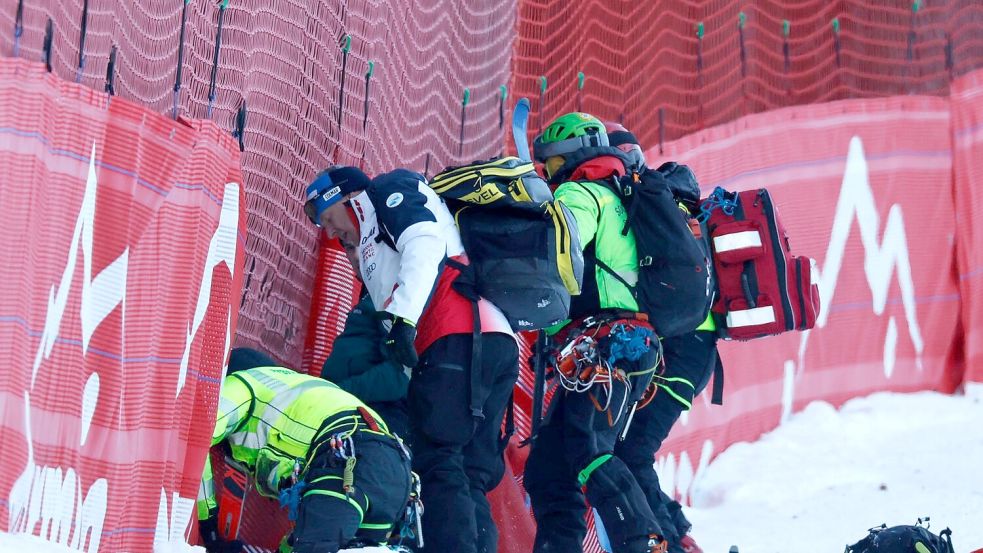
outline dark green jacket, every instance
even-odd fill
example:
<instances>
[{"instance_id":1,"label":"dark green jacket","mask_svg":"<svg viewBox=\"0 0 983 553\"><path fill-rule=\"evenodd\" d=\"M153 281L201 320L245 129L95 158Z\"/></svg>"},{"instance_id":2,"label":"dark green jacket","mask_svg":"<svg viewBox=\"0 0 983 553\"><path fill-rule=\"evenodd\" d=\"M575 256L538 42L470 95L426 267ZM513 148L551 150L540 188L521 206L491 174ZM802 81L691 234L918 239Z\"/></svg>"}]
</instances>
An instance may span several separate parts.
<instances>
[{"instance_id":1,"label":"dark green jacket","mask_svg":"<svg viewBox=\"0 0 983 553\"><path fill-rule=\"evenodd\" d=\"M343 331L335 340L331 353L323 365L321 376L369 404L398 401L406 397L409 379L400 365L387 359L383 351L385 332L370 299L367 295L350 312Z\"/></svg>"}]
</instances>

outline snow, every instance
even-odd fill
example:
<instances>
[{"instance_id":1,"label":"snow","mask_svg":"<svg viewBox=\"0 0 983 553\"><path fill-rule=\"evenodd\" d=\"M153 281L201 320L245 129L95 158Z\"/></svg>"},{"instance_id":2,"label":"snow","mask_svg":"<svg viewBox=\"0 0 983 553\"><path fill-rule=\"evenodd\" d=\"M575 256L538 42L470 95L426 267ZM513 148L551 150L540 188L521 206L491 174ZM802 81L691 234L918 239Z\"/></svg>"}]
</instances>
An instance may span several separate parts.
<instances>
[{"instance_id":1,"label":"snow","mask_svg":"<svg viewBox=\"0 0 983 553\"><path fill-rule=\"evenodd\" d=\"M78 553L78 551L67 546L46 541L37 536L22 534L11 534L0 532L0 552L24 552L29 551L33 553ZM177 542L170 542L165 544L157 545L154 549L154 553L206 553L204 548Z\"/></svg>"},{"instance_id":2,"label":"snow","mask_svg":"<svg viewBox=\"0 0 983 553\"><path fill-rule=\"evenodd\" d=\"M837 552L866 535L866 529L881 524L913 524L918 517L931 517L933 531L951 527L956 553L965 553L983 547L983 385L970 386L965 395L950 396L931 392L907 394L880 393L847 402L839 411L822 402L814 403L756 442L735 444L722 453L695 482L687 514L694 525L693 536L706 553L726 553L732 544L739 545L741 553L802 553ZM0 552L65 553L71 550L34 536L0 534ZM177 543L156 548L155 553L203 553L204 549Z\"/></svg>"},{"instance_id":3,"label":"snow","mask_svg":"<svg viewBox=\"0 0 983 553\"><path fill-rule=\"evenodd\" d=\"M731 545L738 545L741 553L795 553L838 552L865 536L868 528L880 525L914 524L917 518L931 516L931 529L936 532L950 526L956 553L965 553L983 547L983 384L971 385L965 395L952 396L930 392L907 394L881 393L849 401L839 410L817 401L756 442L735 444L722 453L695 483L687 516L694 525L692 535L706 553L726 553Z\"/></svg>"}]
</instances>

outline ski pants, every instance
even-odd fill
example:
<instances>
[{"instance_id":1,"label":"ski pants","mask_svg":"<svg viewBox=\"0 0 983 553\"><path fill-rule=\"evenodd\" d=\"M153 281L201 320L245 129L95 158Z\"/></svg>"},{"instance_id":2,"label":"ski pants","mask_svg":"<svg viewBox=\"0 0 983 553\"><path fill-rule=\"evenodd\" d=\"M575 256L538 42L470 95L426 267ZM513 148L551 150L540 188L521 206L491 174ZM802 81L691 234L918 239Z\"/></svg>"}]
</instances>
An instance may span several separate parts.
<instances>
[{"instance_id":1,"label":"ski pants","mask_svg":"<svg viewBox=\"0 0 983 553\"><path fill-rule=\"evenodd\" d=\"M618 418L609 411L598 410L594 403L600 399L596 385L583 394L559 389L550 408L550 415L533 443L525 468L524 485L529 495L537 526L534 553L567 553L581 551L586 534L586 512L585 497L600 515L615 553L647 552L649 535L662 534L644 494L625 463L614 452L620 434L628 418L627 411ZM627 406L638 399L651 379L651 372L631 379L631 390L623 383L616 381L612 389L611 405L620 405L625 395L629 394ZM656 356L654 352L637 363L654 364Z\"/></svg>"},{"instance_id":2,"label":"ski pants","mask_svg":"<svg viewBox=\"0 0 983 553\"><path fill-rule=\"evenodd\" d=\"M304 480L306 484L300 501L297 522L290 539L294 553L335 553L354 544L377 545L385 542L396 522L401 519L409 498L411 482L410 461L404 450L392 437L361 429L353 435L355 457L353 492L347 494L343 488L345 461L337 458L329 447L322 447L310 461Z\"/></svg>"},{"instance_id":3,"label":"ski pants","mask_svg":"<svg viewBox=\"0 0 983 553\"><path fill-rule=\"evenodd\" d=\"M480 373L473 382L471 376L472 336L468 334L454 334L438 339L423 353L410 381L408 395L413 452L413 469L420 475L425 512L422 519L426 553L496 553L498 536L486 494L496 486L504 475L504 451L507 438L501 435L502 422L518 375L518 347L514 338L508 334L488 333L481 336ZM482 407L483 417L472 417L471 405Z\"/></svg>"},{"instance_id":4,"label":"ski pants","mask_svg":"<svg viewBox=\"0 0 983 553\"><path fill-rule=\"evenodd\" d=\"M626 464L643 491L652 510L670 545L670 551L679 551L679 541L689 530L691 525L683 515L680 504L662 492L654 464L655 455L683 410L689 409L693 400L707 385L719 360L716 347L716 338L714 332L696 331L681 336L662 339L666 365L665 374L654 377L661 386L650 404L637 412L625 440L617 444L614 451Z\"/></svg>"}]
</instances>

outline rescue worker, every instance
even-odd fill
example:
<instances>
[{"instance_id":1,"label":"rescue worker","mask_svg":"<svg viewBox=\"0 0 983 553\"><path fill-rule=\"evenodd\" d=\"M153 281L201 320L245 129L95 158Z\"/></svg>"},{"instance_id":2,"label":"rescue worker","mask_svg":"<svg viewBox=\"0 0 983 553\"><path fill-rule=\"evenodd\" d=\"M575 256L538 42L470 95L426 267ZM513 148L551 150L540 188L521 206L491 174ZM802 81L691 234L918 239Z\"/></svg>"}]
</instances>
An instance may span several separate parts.
<instances>
[{"instance_id":1,"label":"rescue worker","mask_svg":"<svg viewBox=\"0 0 983 553\"><path fill-rule=\"evenodd\" d=\"M221 389L212 445L223 444L233 460L242 466L260 494L278 499L289 508L297 525L280 550L298 553L334 553L343 548L384 544L405 511L410 497L412 482L409 454L397 436L391 434L382 418L356 398L328 381L278 366L255 366L248 362L231 365ZM208 551L236 552L242 543L221 541L217 531L217 510L210 461L206 461L197 507L200 533Z\"/></svg>"},{"instance_id":2,"label":"rescue worker","mask_svg":"<svg viewBox=\"0 0 983 553\"><path fill-rule=\"evenodd\" d=\"M331 381L361 400L383 417L392 431L406 440L409 428L406 398L409 382L409 376L402 366L387 357L385 351L386 332L369 297L366 293L348 314L342 333L336 337L330 354L322 366L321 377Z\"/></svg>"},{"instance_id":3,"label":"rescue worker","mask_svg":"<svg viewBox=\"0 0 983 553\"><path fill-rule=\"evenodd\" d=\"M621 233L626 224L626 212L617 194L597 181L625 175L628 158L619 150L609 146L603 123L585 113L569 113L553 121L534 142L536 160L542 162L550 185L556 186L555 198L569 208L576 220L585 259L584 282L581 295L572 298L570 322L560 329L552 329L554 371L563 386L554 396L546 419L536 436L525 468L524 485L530 497L537 526L535 553L581 551L586 532L584 494L600 516L614 553L665 552L667 544L645 497L624 461L615 453L616 441L648 386L659 362L659 341L639 309L632 292L611 273L630 283L636 282L639 268L633 232ZM629 345L634 354L617 351L616 344Z\"/></svg>"},{"instance_id":4,"label":"rescue worker","mask_svg":"<svg viewBox=\"0 0 983 553\"><path fill-rule=\"evenodd\" d=\"M712 315L708 315L707 320L694 331L675 337L667 337L662 340L665 364L665 372L654 377L658 390L651 402L635 414L631 427L624 440L617 444L614 452L625 462L644 492L649 504L665 534L671 553L701 553L702 551L688 533L692 525L683 514L681 504L663 492L654 465L655 456L682 412L691 408L694 398L701 393L715 374L715 385L722 385L722 369L716 345L717 341L716 328ZM698 213L699 189L695 177L687 167L668 162L659 168L673 187L677 197L686 196L680 207L694 216ZM623 151L629 158L629 170L641 173L648 170L643 151L634 135L618 123L604 122L610 145ZM714 402L719 403L720 387L714 389Z\"/></svg>"},{"instance_id":5,"label":"rescue worker","mask_svg":"<svg viewBox=\"0 0 983 553\"><path fill-rule=\"evenodd\" d=\"M467 262L459 232L448 209L419 174L400 169L370 179L357 168L336 166L318 175L308 188L305 211L313 222L356 252L359 273L374 305L389 319L386 346L392 360L412 370L408 397L414 470L421 476L425 509L438 515L423 518L426 552L496 553L497 535L486 495L504 475L504 441L500 434L503 419L518 372L518 345L506 318L494 305L484 299L473 304L450 286L459 273L454 265Z\"/></svg>"}]
</instances>

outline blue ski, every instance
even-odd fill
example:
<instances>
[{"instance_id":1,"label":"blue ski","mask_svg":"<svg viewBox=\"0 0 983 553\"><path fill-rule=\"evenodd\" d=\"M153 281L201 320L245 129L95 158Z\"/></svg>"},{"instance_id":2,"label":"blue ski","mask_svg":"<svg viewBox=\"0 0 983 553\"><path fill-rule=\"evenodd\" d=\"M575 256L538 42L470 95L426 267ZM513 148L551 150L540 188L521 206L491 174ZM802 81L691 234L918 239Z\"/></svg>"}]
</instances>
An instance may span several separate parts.
<instances>
[{"instance_id":1,"label":"blue ski","mask_svg":"<svg viewBox=\"0 0 983 553\"><path fill-rule=\"evenodd\" d=\"M531 158L527 132L530 109L530 101L526 98L521 98L516 104L512 116L512 130L513 140L516 148L517 156L524 161L531 161Z\"/></svg>"}]
</instances>

